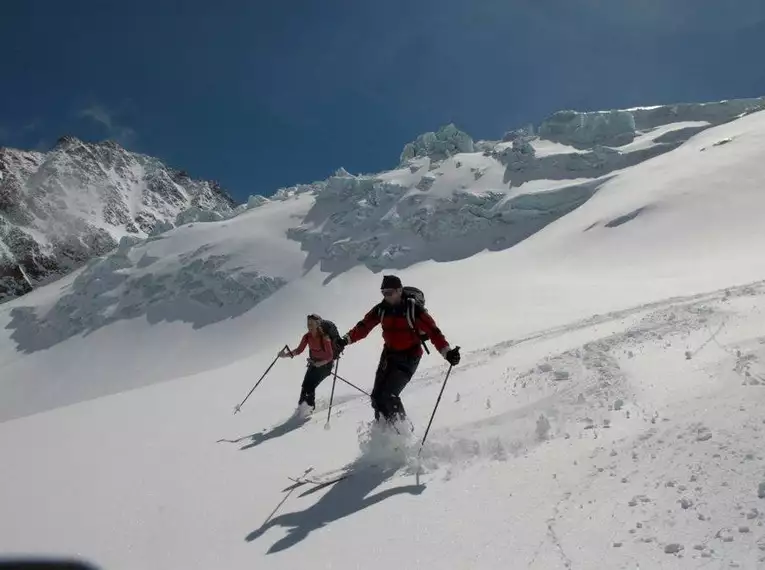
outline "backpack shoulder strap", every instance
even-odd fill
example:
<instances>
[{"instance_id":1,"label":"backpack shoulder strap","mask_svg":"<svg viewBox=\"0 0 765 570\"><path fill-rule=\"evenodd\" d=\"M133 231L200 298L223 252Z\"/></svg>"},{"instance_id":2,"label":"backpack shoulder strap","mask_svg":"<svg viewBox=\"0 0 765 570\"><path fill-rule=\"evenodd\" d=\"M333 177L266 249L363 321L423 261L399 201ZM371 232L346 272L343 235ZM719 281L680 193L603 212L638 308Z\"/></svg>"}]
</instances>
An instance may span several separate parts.
<instances>
[{"instance_id":1,"label":"backpack shoulder strap","mask_svg":"<svg viewBox=\"0 0 765 570\"><path fill-rule=\"evenodd\" d=\"M406 316L409 326L414 330L416 330L415 324L417 315L416 306L416 301L412 298L408 298L406 301Z\"/></svg>"},{"instance_id":2,"label":"backpack shoulder strap","mask_svg":"<svg viewBox=\"0 0 765 570\"><path fill-rule=\"evenodd\" d=\"M416 319L425 309L418 304L414 298L407 299L406 316L408 323L413 332L420 338L420 342L427 354L431 354L416 325Z\"/></svg>"}]
</instances>

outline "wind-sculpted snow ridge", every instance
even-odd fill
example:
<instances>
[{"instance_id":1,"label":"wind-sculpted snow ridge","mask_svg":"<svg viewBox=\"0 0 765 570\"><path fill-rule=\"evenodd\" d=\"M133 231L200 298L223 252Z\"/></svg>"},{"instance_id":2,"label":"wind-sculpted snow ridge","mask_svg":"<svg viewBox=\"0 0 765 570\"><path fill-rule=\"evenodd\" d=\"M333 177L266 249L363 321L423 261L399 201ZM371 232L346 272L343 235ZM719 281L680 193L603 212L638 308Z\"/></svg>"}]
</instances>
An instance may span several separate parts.
<instances>
[{"instance_id":1,"label":"wind-sculpted snow ridge","mask_svg":"<svg viewBox=\"0 0 765 570\"><path fill-rule=\"evenodd\" d=\"M0 302L8 300L80 267L89 259L103 255L114 249L123 235L145 237L166 231L177 216L182 224L190 220L219 219L232 214L233 200L217 183L192 179L186 172L169 168L155 158L130 152L113 142L87 143L72 137L63 137L50 152L42 153L0 148Z\"/></svg>"}]
</instances>

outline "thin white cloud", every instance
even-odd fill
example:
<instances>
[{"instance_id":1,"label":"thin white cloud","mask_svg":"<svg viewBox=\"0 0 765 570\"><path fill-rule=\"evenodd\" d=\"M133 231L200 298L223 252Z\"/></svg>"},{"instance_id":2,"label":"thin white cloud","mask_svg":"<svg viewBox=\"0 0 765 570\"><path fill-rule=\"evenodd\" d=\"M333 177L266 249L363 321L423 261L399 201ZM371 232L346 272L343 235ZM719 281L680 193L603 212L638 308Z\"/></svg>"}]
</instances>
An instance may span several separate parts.
<instances>
[{"instance_id":1,"label":"thin white cloud","mask_svg":"<svg viewBox=\"0 0 765 570\"><path fill-rule=\"evenodd\" d=\"M95 104L80 111L79 115L83 117L87 117L102 124L110 131L113 127L113 122L110 114L102 105Z\"/></svg>"},{"instance_id":2,"label":"thin white cloud","mask_svg":"<svg viewBox=\"0 0 765 570\"><path fill-rule=\"evenodd\" d=\"M24 125L20 130L25 133L37 131L41 127L42 123L39 119L33 119L33 120Z\"/></svg>"},{"instance_id":3,"label":"thin white cloud","mask_svg":"<svg viewBox=\"0 0 765 570\"><path fill-rule=\"evenodd\" d=\"M110 138L123 145L133 142L137 136L135 130L130 127L119 124L115 119L115 113L111 111L101 104L96 103L78 112L78 116L91 120L102 125L106 130Z\"/></svg>"}]
</instances>

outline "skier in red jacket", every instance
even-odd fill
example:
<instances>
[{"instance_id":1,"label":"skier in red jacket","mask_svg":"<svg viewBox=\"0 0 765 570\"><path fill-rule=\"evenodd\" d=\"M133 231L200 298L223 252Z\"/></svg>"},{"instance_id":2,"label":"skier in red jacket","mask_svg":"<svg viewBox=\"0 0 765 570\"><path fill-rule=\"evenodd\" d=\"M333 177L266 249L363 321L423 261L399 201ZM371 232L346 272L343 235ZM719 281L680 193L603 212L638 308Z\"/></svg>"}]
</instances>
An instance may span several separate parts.
<instances>
[{"instance_id":1,"label":"skier in red jacket","mask_svg":"<svg viewBox=\"0 0 765 570\"><path fill-rule=\"evenodd\" d=\"M377 420L382 416L390 423L407 418L400 394L415 373L422 355L422 340L417 330L424 331L444 358L453 366L460 362L459 347L452 349L432 317L423 307L404 297L402 282L397 276L387 275L383 278L381 289L384 300L369 311L340 341L346 345L359 341L367 336L376 325L381 324L384 343L371 395L372 405ZM413 323L409 321L413 314Z\"/></svg>"}]
</instances>

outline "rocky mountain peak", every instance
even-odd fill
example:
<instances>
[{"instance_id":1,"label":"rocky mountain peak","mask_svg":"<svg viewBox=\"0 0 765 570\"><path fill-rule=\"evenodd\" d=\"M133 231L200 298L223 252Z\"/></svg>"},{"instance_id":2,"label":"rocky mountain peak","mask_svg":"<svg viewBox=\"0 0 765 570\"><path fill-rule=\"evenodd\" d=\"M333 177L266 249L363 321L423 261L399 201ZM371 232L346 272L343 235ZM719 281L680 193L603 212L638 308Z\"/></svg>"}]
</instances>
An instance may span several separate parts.
<instances>
[{"instance_id":1,"label":"rocky mountain peak","mask_svg":"<svg viewBox=\"0 0 765 570\"><path fill-rule=\"evenodd\" d=\"M46 154L0 147L0 302L13 298L37 285L59 277L81 265L91 257L101 255L113 249L123 236L148 237L160 223L164 229L175 222L179 214L190 208L226 215L232 212L236 202L217 181L194 180L186 171L169 168L158 159L126 150L114 141L87 142L69 135L59 138L54 148Z\"/></svg>"}]
</instances>

